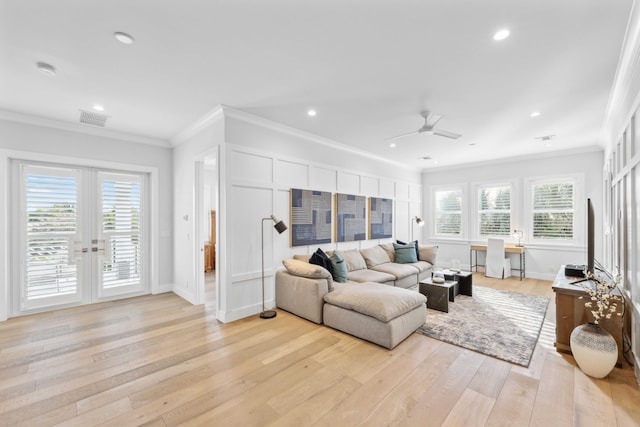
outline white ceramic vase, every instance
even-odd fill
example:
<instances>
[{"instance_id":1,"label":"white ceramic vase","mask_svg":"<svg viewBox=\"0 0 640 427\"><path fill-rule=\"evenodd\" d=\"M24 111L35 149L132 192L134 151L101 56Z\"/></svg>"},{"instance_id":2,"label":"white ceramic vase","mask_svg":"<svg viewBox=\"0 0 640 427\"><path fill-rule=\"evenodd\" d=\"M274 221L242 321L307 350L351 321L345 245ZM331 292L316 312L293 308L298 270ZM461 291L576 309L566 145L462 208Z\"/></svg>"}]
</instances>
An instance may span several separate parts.
<instances>
[{"instance_id":1,"label":"white ceramic vase","mask_svg":"<svg viewBox=\"0 0 640 427\"><path fill-rule=\"evenodd\" d=\"M588 375L595 378L603 378L609 374L615 365L618 354L617 343L611 334L598 325L587 323L575 328L572 332L570 338L570 344L572 353L578 365L583 372Z\"/></svg>"}]
</instances>

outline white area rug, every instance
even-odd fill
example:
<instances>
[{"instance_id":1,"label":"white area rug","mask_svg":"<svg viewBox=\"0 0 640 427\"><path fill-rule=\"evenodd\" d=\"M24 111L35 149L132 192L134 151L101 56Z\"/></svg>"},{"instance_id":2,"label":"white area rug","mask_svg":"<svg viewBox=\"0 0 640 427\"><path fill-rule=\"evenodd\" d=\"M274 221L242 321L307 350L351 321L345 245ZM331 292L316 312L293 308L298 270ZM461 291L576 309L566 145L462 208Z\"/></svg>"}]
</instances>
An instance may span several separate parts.
<instances>
[{"instance_id":1,"label":"white area rug","mask_svg":"<svg viewBox=\"0 0 640 427\"><path fill-rule=\"evenodd\" d=\"M449 313L428 309L426 323L416 331L437 339L523 366L528 367L539 336L549 300L544 297L478 286L473 286L473 296L457 295L454 302L449 302Z\"/></svg>"}]
</instances>

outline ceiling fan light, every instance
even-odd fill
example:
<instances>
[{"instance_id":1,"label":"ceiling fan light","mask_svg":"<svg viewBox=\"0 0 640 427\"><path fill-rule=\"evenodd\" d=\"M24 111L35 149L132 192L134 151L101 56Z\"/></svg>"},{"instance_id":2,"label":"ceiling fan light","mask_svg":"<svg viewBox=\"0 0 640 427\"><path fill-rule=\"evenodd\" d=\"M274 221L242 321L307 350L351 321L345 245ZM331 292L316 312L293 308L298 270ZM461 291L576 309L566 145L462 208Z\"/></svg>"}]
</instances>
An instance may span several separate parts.
<instances>
[{"instance_id":1,"label":"ceiling fan light","mask_svg":"<svg viewBox=\"0 0 640 427\"><path fill-rule=\"evenodd\" d=\"M510 35L510 31L507 29L502 29L495 33L493 37L494 40L499 41L506 39Z\"/></svg>"},{"instance_id":2,"label":"ceiling fan light","mask_svg":"<svg viewBox=\"0 0 640 427\"><path fill-rule=\"evenodd\" d=\"M130 45L134 43L135 39L130 35L126 33L122 32L115 32L114 35L115 39L124 44Z\"/></svg>"},{"instance_id":3,"label":"ceiling fan light","mask_svg":"<svg viewBox=\"0 0 640 427\"><path fill-rule=\"evenodd\" d=\"M43 62L38 62L36 63L37 67L38 71L39 71L44 74L49 76L53 76L57 73L55 67L47 63Z\"/></svg>"}]
</instances>

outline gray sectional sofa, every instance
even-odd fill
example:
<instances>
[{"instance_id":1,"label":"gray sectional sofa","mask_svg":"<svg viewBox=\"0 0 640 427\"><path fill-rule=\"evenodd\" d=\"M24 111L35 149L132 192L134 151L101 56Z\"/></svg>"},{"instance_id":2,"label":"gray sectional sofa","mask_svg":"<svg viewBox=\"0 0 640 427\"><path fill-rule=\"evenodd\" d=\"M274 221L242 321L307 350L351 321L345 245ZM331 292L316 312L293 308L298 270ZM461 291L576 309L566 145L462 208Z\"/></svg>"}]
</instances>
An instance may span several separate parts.
<instances>
[{"instance_id":1,"label":"gray sectional sofa","mask_svg":"<svg viewBox=\"0 0 640 427\"><path fill-rule=\"evenodd\" d=\"M394 244L384 244L360 250L337 251L343 258L348 271L347 283L334 282L332 275L326 268L308 263L310 256L298 255L283 261L285 268L276 272L276 303L277 307L319 324L323 324L391 349L424 324L426 317L426 298L417 291L419 281L430 276L435 260L437 246L418 245L418 261L414 263L395 263Z\"/></svg>"}]
</instances>

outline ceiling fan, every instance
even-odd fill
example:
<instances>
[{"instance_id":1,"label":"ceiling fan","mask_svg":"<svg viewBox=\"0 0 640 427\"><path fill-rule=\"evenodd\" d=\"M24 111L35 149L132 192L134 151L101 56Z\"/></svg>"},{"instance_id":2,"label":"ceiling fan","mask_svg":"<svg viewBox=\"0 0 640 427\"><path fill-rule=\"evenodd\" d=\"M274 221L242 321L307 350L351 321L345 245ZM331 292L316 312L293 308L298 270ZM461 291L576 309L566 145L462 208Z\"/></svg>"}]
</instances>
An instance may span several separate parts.
<instances>
[{"instance_id":1,"label":"ceiling fan","mask_svg":"<svg viewBox=\"0 0 640 427\"><path fill-rule=\"evenodd\" d=\"M423 133L437 135L454 139L459 139L462 135L440 129L433 128L436 124L443 116L438 114L434 114L428 111L424 111L420 114L425 120L424 124L421 128L416 131L400 135L385 139L387 141L389 141L404 137Z\"/></svg>"}]
</instances>

